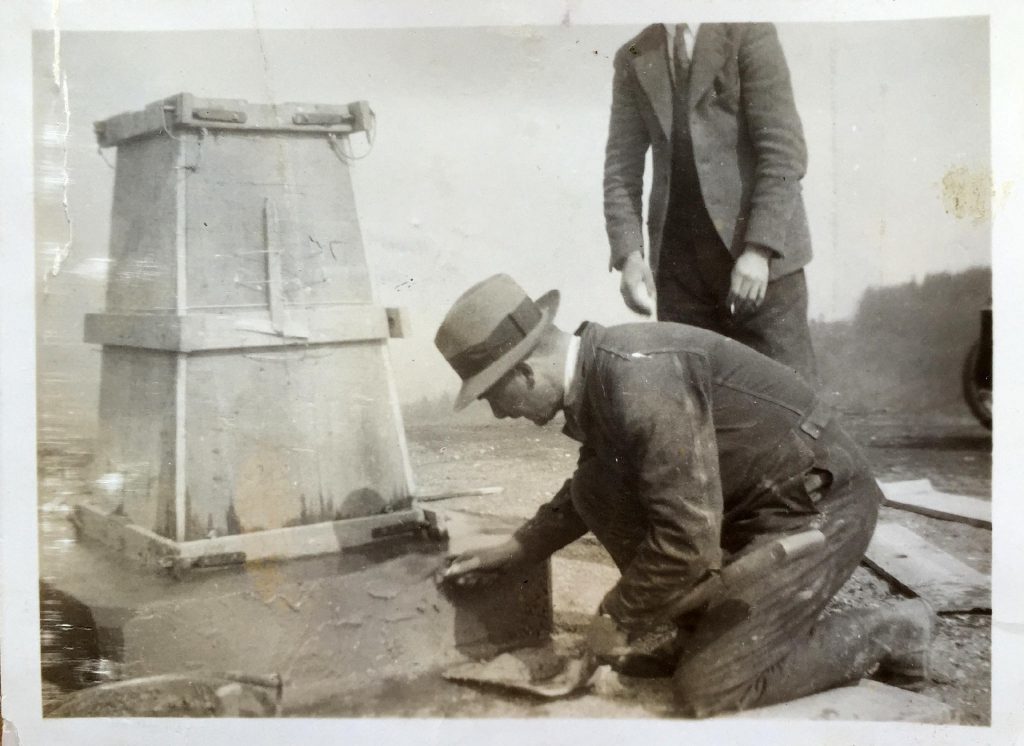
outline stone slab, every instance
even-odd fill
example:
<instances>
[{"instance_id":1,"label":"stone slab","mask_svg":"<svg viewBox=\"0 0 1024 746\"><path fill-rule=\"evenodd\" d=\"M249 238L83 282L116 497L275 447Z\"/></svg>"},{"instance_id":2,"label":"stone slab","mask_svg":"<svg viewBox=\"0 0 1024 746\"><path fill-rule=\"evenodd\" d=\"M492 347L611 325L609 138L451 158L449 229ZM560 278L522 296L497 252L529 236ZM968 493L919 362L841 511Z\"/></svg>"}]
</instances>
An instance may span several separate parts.
<instances>
[{"instance_id":1,"label":"stone slab","mask_svg":"<svg viewBox=\"0 0 1024 746\"><path fill-rule=\"evenodd\" d=\"M827 720L853 720L883 722L907 722L948 724L956 722L955 713L951 707L931 697L870 680L862 680L857 684L833 689L786 703L760 708L729 716L733 718L758 719Z\"/></svg>"}]
</instances>

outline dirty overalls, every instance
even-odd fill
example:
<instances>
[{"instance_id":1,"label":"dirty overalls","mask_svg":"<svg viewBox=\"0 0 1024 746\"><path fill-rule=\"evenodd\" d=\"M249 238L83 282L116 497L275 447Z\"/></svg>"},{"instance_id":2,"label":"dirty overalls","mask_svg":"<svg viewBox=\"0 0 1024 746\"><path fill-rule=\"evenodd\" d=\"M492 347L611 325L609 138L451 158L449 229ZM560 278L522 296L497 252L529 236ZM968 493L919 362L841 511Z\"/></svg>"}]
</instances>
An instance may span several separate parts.
<instances>
[{"instance_id":1,"label":"dirty overalls","mask_svg":"<svg viewBox=\"0 0 1024 746\"><path fill-rule=\"evenodd\" d=\"M790 562L738 592L736 597L681 620L674 686L686 714L702 716L788 700L845 682L862 674L856 646L836 651L833 638L848 632L834 629L826 642L818 616L861 561L875 526L881 494L859 449L831 418L810 387L792 371L733 340L701 329L668 322L607 327L584 324L574 381L566 397L566 433L582 442L577 470L559 493L516 533L532 557L544 557L590 530L605 547L623 574L601 605L626 631L638 631L734 553L763 537L818 527L827 537L823 551Z\"/></svg>"}]
</instances>

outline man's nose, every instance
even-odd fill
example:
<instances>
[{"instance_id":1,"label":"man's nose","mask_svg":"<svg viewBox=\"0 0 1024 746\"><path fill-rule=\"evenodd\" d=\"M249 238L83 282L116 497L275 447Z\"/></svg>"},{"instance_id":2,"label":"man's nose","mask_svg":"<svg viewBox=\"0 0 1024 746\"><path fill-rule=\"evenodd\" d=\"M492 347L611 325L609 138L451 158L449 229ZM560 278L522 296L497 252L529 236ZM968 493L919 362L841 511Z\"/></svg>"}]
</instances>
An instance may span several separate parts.
<instances>
[{"instance_id":1,"label":"man's nose","mask_svg":"<svg viewBox=\"0 0 1024 746\"><path fill-rule=\"evenodd\" d=\"M502 419L506 418L507 416L503 410L493 401L487 401L492 411L492 413L495 418Z\"/></svg>"}]
</instances>

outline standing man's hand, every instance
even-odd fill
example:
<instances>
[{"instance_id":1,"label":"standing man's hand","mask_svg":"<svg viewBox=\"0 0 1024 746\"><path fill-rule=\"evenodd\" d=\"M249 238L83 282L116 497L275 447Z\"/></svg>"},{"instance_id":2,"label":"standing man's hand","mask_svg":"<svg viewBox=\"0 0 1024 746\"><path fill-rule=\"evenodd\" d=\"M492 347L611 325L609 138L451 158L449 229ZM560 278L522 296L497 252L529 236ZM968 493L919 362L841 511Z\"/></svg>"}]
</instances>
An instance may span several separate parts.
<instances>
[{"instance_id":1,"label":"standing man's hand","mask_svg":"<svg viewBox=\"0 0 1024 746\"><path fill-rule=\"evenodd\" d=\"M749 243L734 265L731 275L730 289L726 301L731 313L748 313L759 308L766 295L769 277L769 260L772 254L771 250L766 247Z\"/></svg>"},{"instance_id":2,"label":"standing man's hand","mask_svg":"<svg viewBox=\"0 0 1024 746\"><path fill-rule=\"evenodd\" d=\"M646 316L651 315L654 307L655 285L653 275L650 268L639 251L635 251L627 257L621 269L620 292L626 304L631 310Z\"/></svg>"}]
</instances>

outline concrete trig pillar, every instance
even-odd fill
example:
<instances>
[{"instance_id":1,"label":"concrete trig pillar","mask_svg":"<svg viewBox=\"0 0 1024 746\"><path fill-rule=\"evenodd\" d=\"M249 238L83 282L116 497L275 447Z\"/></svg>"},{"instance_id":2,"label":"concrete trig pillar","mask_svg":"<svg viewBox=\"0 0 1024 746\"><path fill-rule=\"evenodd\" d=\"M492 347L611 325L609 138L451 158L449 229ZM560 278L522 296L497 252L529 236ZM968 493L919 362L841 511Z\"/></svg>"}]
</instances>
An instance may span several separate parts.
<instances>
[{"instance_id":1,"label":"concrete trig pillar","mask_svg":"<svg viewBox=\"0 0 1024 746\"><path fill-rule=\"evenodd\" d=\"M372 130L372 112L364 102L338 106L296 104L264 105L180 94L95 124L100 146L117 148L106 312L87 315L85 341L103 345L97 466L111 488L105 508L138 526L178 542L390 513L410 507L412 488L402 426L385 343L398 317L375 305L350 180L346 141L349 133Z\"/></svg>"}]
</instances>

